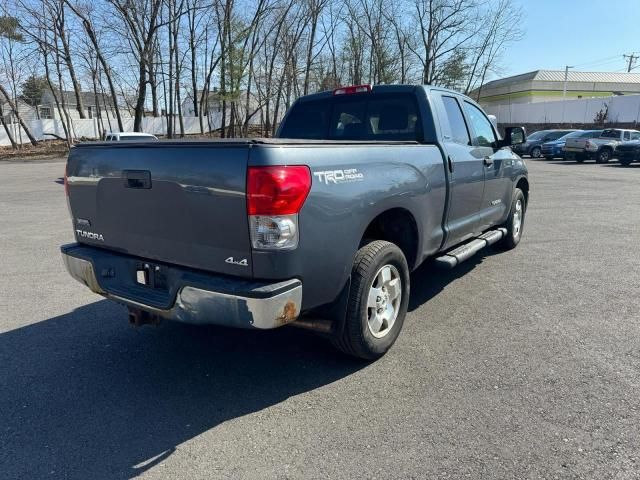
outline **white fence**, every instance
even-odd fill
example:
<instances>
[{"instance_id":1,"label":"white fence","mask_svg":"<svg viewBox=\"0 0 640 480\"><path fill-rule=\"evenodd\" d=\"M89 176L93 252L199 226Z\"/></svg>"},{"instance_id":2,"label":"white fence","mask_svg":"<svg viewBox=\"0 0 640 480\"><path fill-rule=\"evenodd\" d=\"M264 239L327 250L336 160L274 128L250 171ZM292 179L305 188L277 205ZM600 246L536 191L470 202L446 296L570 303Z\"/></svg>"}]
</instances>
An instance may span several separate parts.
<instances>
[{"instance_id":1,"label":"white fence","mask_svg":"<svg viewBox=\"0 0 640 480\"><path fill-rule=\"evenodd\" d=\"M487 112L496 116L498 123L533 123L537 124L552 123L570 123L583 124L595 123L596 116L601 112L607 111L607 117L606 122L617 123L623 123L640 122L640 95L626 95L607 97L559 101L504 105L487 107Z\"/></svg>"},{"instance_id":2,"label":"white fence","mask_svg":"<svg viewBox=\"0 0 640 480\"><path fill-rule=\"evenodd\" d=\"M65 135L61 121L50 119L46 120L35 120L27 123L32 135L38 140L55 138L51 133L64 139ZM72 120L72 136L77 139L82 137L96 139L101 137L100 126L97 119ZM167 127L167 117L144 117L142 123L142 132L158 135L166 135ZM186 134L195 134L200 133L199 117L184 117L184 128ZM16 142L29 143L27 136L22 128L18 128L18 123L7 125ZM0 126L0 146L12 145L3 126ZM125 131L133 131L134 118L123 118L123 126ZM111 119L111 130L106 119L102 119L106 130L118 131L116 119ZM207 119L203 117L204 132L208 131L208 124ZM179 122L176 117L175 126L175 131L180 132Z\"/></svg>"}]
</instances>

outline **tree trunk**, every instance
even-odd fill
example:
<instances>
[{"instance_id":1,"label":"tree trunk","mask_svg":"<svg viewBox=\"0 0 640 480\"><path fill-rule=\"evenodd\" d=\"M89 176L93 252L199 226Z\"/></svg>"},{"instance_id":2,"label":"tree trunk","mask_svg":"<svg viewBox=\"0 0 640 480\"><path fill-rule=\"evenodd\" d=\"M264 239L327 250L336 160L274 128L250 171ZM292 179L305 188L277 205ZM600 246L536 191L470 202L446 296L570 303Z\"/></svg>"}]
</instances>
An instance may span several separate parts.
<instances>
[{"instance_id":1,"label":"tree trunk","mask_svg":"<svg viewBox=\"0 0 640 480\"><path fill-rule=\"evenodd\" d=\"M79 82L78 82L73 63L68 41L66 37L64 18L64 0L62 0L60 6L60 21L55 23L58 25L58 34L60 38L63 49L63 54L64 61L67 67L72 84L76 101L76 107L81 119L86 119L84 103Z\"/></svg>"},{"instance_id":2,"label":"tree trunk","mask_svg":"<svg viewBox=\"0 0 640 480\"><path fill-rule=\"evenodd\" d=\"M134 122L134 132L142 132L142 121L144 114L144 107L146 95L146 86L147 82L146 75L146 65L142 55L140 59L139 72L138 94L135 107Z\"/></svg>"},{"instance_id":3,"label":"tree trunk","mask_svg":"<svg viewBox=\"0 0 640 480\"><path fill-rule=\"evenodd\" d=\"M118 105L117 95L110 68L103 55L98 41L92 26L88 19L78 10L71 4L69 0L65 0L71 9L82 21L83 27L95 50L95 53L102 67L107 80L110 94L112 98L114 113L116 117L119 131L124 131L123 124Z\"/></svg>"},{"instance_id":4,"label":"tree trunk","mask_svg":"<svg viewBox=\"0 0 640 480\"><path fill-rule=\"evenodd\" d=\"M4 113L2 109L2 105L0 102L0 123L3 123L2 124L13 149L16 150L18 147L17 143L16 143L14 138L4 119Z\"/></svg>"},{"instance_id":5,"label":"tree trunk","mask_svg":"<svg viewBox=\"0 0 640 480\"><path fill-rule=\"evenodd\" d=\"M22 127L29 139L32 145L36 146L38 142L35 138L31 133L28 127L23 120L16 106L9 95L5 88L0 84L0 92L4 96L6 100L9 105L9 107L14 113L19 123Z\"/></svg>"}]
</instances>

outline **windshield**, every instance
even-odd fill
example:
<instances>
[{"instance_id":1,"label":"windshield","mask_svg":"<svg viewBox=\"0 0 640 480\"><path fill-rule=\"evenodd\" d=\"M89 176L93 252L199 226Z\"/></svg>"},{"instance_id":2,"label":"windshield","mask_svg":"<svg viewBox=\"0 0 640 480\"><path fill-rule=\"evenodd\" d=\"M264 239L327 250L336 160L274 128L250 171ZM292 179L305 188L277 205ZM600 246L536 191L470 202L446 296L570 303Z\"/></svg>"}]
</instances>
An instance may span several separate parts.
<instances>
[{"instance_id":1,"label":"windshield","mask_svg":"<svg viewBox=\"0 0 640 480\"><path fill-rule=\"evenodd\" d=\"M585 138L596 138L600 136L602 132L602 130L591 130L593 131L589 131L579 132L581 133L578 137Z\"/></svg>"},{"instance_id":2,"label":"windshield","mask_svg":"<svg viewBox=\"0 0 640 480\"><path fill-rule=\"evenodd\" d=\"M565 140L569 138L577 138L587 136L584 131L575 131L566 134L558 139L559 140Z\"/></svg>"},{"instance_id":3,"label":"windshield","mask_svg":"<svg viewBox=\"0 0 640 480\"><path fill-rule=\"evenodd\" d=\"M282 138L305 139L359 140L380 140L419 141L423 139L417 104L414 96L410 94L359 94L357 95L346 95L296 103L286 118L278 136Z\"/></svg>"},{"instance_id":4,"label":"windshield","mask_svg":"<svg viewBox=\"0 0 640 480\"><path fill-rule=\"evenodd\" d=\"M527 137L527 140L540 140L548 132L543 130L544 131L538 131L533 133Z\"/></svg>"}]
</instances>

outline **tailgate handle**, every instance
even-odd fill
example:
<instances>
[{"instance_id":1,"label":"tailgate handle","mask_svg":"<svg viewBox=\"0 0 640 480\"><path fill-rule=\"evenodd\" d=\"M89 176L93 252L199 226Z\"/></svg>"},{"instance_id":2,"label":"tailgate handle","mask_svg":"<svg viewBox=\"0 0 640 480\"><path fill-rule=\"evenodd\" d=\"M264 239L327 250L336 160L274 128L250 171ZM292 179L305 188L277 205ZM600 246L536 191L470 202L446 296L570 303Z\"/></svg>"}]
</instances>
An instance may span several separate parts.
<instances>
[{"instance_id":1,"label":"tailgate handle","mask_svg":"<svg viewBox=\"0 0 640 480\"><path fill-rule=\"evenodd\" d=\"M139 170L124 170L123 173L124 181L124 185L126 188L147 189L151 189L151 176L149 171Z\"/></svg>"}]
</instances>

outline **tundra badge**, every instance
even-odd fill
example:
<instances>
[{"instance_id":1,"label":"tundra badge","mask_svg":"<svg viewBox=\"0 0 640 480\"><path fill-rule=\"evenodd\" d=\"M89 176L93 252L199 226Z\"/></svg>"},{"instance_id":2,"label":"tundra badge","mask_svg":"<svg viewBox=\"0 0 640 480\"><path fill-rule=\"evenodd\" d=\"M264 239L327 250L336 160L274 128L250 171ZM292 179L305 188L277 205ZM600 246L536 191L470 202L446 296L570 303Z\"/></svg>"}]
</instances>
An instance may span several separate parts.
<instances>
[{"instance_id":1,"label":"tundra badge","mask_svg":"<svg viewBox=\"0 0 640 480\"><path fill-rule=\"evenodd\" d=\"M102 234L87 231L79 229L76 229L76 232L79 237L86 238L94 240L96 240L104 242L104 239Z\"/></svg>"}]
</instances>

